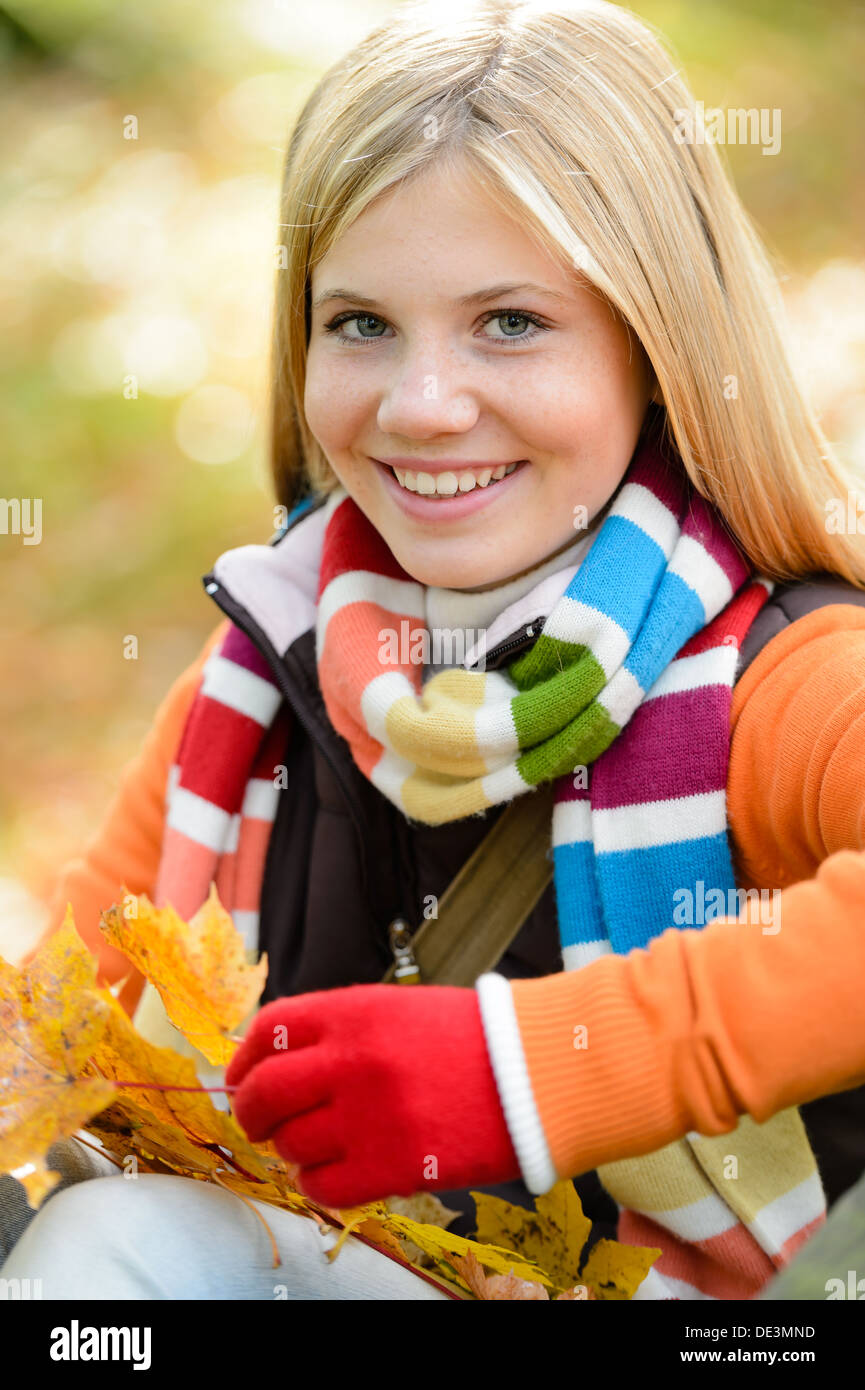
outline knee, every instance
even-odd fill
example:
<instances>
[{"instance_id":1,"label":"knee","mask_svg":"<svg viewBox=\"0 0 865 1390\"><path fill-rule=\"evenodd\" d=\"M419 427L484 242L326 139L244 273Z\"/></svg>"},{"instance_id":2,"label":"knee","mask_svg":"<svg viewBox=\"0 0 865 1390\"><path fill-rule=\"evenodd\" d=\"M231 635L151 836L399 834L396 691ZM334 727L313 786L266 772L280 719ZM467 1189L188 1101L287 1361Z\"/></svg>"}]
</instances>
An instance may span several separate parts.
<instances>
[{"instance_id":1,"label":"knee","mask_svg":"<svg viewBox=\"0 0 865 1390\"><path fill-rule=\"evenodd\" d=\"M198 1183L191 1179L165 1175L144 1175L128 1180L118 1175L89 1179L58 1192L37 1213L13 1249L2 1271L5 1277L39 1279L45 1298L162 1298L175 1296L173 1285L188 1258L189 1223L195 1218Z\"/></svg>"}]
</instances>

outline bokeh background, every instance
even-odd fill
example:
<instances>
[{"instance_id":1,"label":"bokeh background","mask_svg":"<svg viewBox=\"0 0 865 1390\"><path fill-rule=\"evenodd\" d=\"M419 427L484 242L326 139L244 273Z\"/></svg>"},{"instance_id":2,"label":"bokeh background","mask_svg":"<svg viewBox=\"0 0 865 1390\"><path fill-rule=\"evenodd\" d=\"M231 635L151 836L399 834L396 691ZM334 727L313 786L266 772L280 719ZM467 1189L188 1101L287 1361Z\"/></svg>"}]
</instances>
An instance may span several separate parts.
<instances>
[{"instance_id":1,"label":"bokeh background","mask_svg":"<svg viewBox=\"0 0 865 1390\"><path fill-rule=\"evenodd\" d=\"M47 899L62 864L81 849L106 810L123 764L137 752L156 706L220 616L200 583L218 555L231 546L268 540L275 526L267 468L268 353L282 156L291 122L321 73L394 5L384 0L25 0L0 5L0 496L42 498L42 543L0 533L0 729L0 953L12 959L42 929ZM750 144L724 148L737 185L772 254L781 279L801 378L842 455L865 475L865 16L859 0L648 0L629 6L668 36L696 96L708 106L781 109L782 145L775 157ZM128 636L138 639L138 659L123 657ZM128 377L137 377L138 398L123 395Z\"/></svg>"}]
</instances>

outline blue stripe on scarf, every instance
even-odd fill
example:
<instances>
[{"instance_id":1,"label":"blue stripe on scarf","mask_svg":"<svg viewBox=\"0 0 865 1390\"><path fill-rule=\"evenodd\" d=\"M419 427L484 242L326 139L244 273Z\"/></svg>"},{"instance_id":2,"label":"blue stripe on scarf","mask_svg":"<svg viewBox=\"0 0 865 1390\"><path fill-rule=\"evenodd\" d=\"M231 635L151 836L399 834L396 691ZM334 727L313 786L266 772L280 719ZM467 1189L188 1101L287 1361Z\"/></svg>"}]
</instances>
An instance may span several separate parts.
<instances>
[{"instance_id":1,"label":"blue stripe on scarf","mask_svg":"<svg viewBox=\"0 0 865 1390\"><path fill-rule=\"evenodd\" d=\"M610 514L566 591L567 597L597 608L620 626L632 641L638 632L666 567L667 561L661 548L641 527L626 518Z\"/></svg>"},{"instance_id":2,"label":"blue stripe on scarf","mask_svg":"<svg viewBox=\"0 0 865 1390\"><path fill-rule=\"evenodd\" d=\"M684 888L692 891L695 913L699 904L697 883L702 879L704 896L719 888L726 894L735 884L727 832L638 849L600 852L596 857L588 841L554 848L554 873L562 947L609 939L612 949L619 954L648 945L649 941L669 927L702 927L706 922L675 923L673 914L680 900L673 896ZM706 908L706 919L719 914L716 908Z\"/></svg>"},{"instance_id":3,"label":"blue stripe on scarf","mask_svg":"<svg viewBox=\"0 0 865 1390\"><path fill-rule=\"evenodd\" d=\"M635 678L644 691L649 690L687 640L706 625L706 614L702 603L695 591L677 575L668 571L664 576L645 621L624 662L625 667Z\"/></svg>"}]
</instances>

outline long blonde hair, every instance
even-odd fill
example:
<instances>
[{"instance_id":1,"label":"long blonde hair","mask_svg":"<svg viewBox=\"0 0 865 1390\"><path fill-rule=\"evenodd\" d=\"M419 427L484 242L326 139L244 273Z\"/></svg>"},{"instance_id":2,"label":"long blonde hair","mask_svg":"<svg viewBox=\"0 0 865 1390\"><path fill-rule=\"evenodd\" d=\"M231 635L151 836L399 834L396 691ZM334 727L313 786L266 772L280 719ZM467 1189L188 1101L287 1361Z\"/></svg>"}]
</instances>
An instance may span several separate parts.
<instances>
[{"instance_id":1,"label":"long blonde hair","mask_svg":"<svg viewBox=\"0 0 865 1390\"><path fill-rule=\"evenodd\" d=\"M827 531L828 500L856 491L856 480L835 455L794 378L776 275L712 142L680 141L683 112L695 113L695 103L661 37L631 12L602 0L414 0L399 7L323 76L301 110L290 139L282 189L273 343L272 471L277 500L290 507L306 485L327 492L337 481L303 417L311 267L381 192L441 161L469 161L480 183L543 246L587 277L640 338L662 391L666 429L696 490L718 508L735 539L756 569L781 581L827 571L865 588L865 537Z\"/></svg>"}]
</instances>

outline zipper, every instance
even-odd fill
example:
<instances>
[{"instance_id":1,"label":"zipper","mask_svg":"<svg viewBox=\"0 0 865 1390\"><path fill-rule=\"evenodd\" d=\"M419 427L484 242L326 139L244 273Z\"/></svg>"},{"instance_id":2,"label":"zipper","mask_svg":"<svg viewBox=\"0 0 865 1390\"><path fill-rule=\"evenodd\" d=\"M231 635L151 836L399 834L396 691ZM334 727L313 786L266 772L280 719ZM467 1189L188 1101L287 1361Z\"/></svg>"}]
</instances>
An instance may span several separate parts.
<instances>
[{"instance_id":1,"label":"zipper","mask_svg":"<svg viewBox=\"0 0 865 1390\"><path fill-rule=\"evenodd\" d=\"M526 626L520 635L502 642L485 655L484 661L487 665L492 659L497 659L508 652L537 639L544 622L544 617L539 617ZM467 669L476 669L472 667Z\"/></svg>"},{"instance_id":2,"label":"zipper","mask_svg":"<svg viewBox=\"0 0 865 1390\"><path fill-rule=\"evenodd\" d=\"M390 924L388 930L388 938L394 961L394 983L402 985L422 984L420 968L413 951L411 928L404 917L396 917Z\"/></svg>"}]
</instances>

